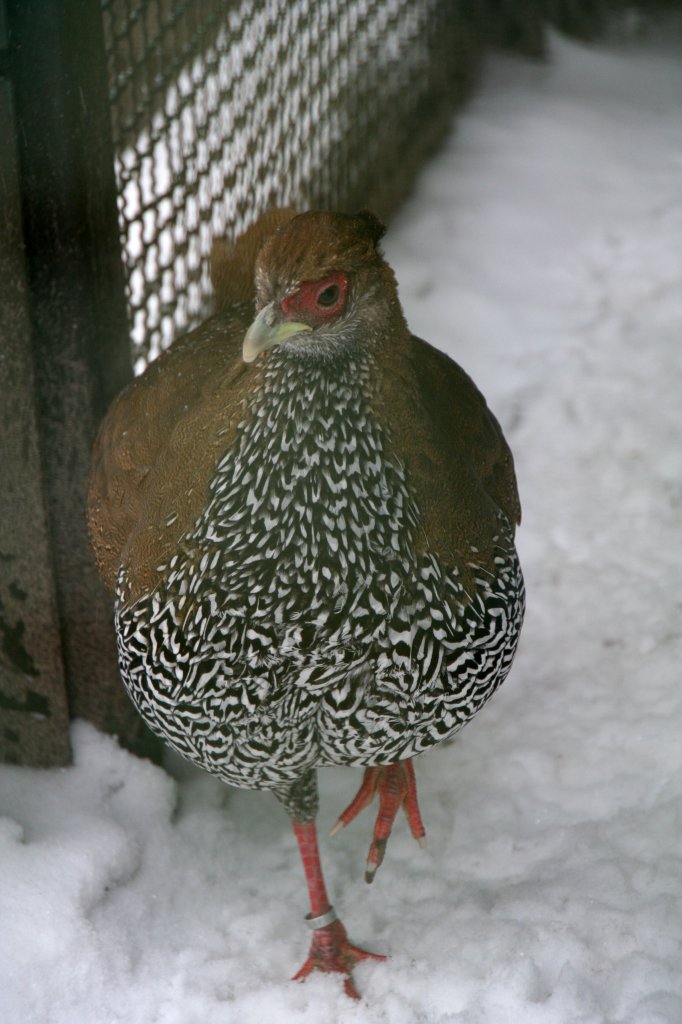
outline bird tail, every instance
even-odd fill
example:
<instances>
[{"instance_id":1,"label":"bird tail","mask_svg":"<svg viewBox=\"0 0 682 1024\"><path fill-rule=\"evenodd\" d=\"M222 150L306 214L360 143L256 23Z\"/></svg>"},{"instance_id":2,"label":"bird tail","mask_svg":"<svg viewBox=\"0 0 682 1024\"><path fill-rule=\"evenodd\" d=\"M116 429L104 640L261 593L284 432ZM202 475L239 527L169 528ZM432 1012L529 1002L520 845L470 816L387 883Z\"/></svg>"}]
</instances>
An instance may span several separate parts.
<instances>
[{"instance_id":1,"label":"bird tail","mask_svg":"<svg viewBox=\"0 0 682 1024\"><path fill-rule=\"evenodd\" d=\"M281 226L293 218L298 211L292 208L273 208L263 213L254 223L233 241L223 238L215 239L211 250L210 265L211 279L214 291L214 312L222 312L239 303L250 301L254 299L254 268L257 255L264 242Z\"/></svg>"}]
</instances>

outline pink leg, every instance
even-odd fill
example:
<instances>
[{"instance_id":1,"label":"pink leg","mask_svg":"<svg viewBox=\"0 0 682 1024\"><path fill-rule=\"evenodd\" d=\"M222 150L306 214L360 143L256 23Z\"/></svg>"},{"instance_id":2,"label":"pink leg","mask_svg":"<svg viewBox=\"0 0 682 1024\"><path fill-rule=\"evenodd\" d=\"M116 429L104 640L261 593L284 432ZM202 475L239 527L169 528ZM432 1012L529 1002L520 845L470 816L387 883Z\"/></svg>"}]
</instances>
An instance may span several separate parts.
<instances>
[{"instance_id":1,"label":"pink leg","mask_svg":"<svg viewBox=\"0 0 682 1024\"><path fill-rule=\"evenodd\" d=\"M365 951L351 944L348 940L345 928L334 912L329 902L324 881L319 854L315 821L296 822L292 821L293 826L298 842L309 891L311 911L306 918L314 929L308 958L292 980L303 980L314 970L341 973L344 977L344 987L347 995L356 999L360 997L353 980L351 972L356 963L364 959L385 960L384 956ZM314 922L319 918L319 926Z\"/></svg>"},{"instance_id":2,"label":"pink leg","mask_svg":"<svg viewBox=\"0 0 682 1024\"><path fill-rule=\"evenodd\" d=\"M367 861L365 880L371 882L383 860L388 839L398 810L403 807L412 835L423 848L425 844L425 832L418 804L415 775L411 759L389 765L367 768L361 786L353 800L340 816L330 833L334 834L351 822L379 793L379 807Z\"/></svg>"}]
</instances>

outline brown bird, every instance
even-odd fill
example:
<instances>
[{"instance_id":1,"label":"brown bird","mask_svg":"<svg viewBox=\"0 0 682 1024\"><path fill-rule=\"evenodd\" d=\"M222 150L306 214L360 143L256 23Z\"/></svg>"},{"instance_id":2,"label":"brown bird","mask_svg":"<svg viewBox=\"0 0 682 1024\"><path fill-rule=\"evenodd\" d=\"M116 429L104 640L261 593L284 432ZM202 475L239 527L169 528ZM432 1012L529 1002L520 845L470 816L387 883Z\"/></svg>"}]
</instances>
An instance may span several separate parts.
<instances>
[{"instance_id":1,"label":"brown bird","mask_svg":"<svg viewBox=\"0 0 682 1024\"><path fill-rule=\"evenodd\" d=\"M348 995L358 997L351 971L358 960L376 956L351 945L325 890L315 832L317 765L363 766L362 787L333 830L346 824L378 794L379 808L365 874L370 882L381 862L395 816L402 805L414 838L424 840L411 758L457 732L491 696L510 669L523 617L524 589L513 538L520 509L511 454L497 422L470 378L449 358L408 332L393 274L378 248L384 229L372 214L276 211L259 221L234 248L218 246L213 271L220 311L149 366L113 403L96 441L89 504L90 535L100 572L115 595L115 618L122 679L147 724L181 754L235 786L271 790L292 818L309 889L312 945L297 979L316 969L342 973Z\"/></svg>"}]
</instances>

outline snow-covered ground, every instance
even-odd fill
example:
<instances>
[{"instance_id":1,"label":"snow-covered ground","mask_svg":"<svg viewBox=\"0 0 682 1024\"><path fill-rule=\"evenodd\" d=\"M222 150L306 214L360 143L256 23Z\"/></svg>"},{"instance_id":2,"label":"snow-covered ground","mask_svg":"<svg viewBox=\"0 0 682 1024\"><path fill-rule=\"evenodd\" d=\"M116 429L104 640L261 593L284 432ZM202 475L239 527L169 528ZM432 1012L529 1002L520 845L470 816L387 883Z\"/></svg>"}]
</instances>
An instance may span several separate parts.
<instances>
[{"instance_id":1,"label":"snow-covered ground","mask_svg":"<svg viewBox=\"0 0 682 1024\"><path fill-rule=\"evenodd\" d=\"M58 772L0 768L0 1021L4 1024L416 1024L678 1024L682 1019L682 338L682 34L669 28L658 37L587 49L554 37L549 65L491 59L481 90L390 233L386 246L413 330L448 350L472 373L501 419L515 453L525 514L519 540L528 585L528 613L518 661L502 691L455 741L416 762L429 846L422 852L399 821L373 887L362 880L372 816L367 813L322 848L329 885L352 939L391 958L355 969L363 1002L348 1001L337 978L317 975L301 986L287 980L307 954L305 886L286 816L268 795L235 791L174 760L171 775L131 756L84 723L74 726L75 766ZM322 833L355 792L360 773L327 769L321 773Z\"/></svg>"}]
</instances>

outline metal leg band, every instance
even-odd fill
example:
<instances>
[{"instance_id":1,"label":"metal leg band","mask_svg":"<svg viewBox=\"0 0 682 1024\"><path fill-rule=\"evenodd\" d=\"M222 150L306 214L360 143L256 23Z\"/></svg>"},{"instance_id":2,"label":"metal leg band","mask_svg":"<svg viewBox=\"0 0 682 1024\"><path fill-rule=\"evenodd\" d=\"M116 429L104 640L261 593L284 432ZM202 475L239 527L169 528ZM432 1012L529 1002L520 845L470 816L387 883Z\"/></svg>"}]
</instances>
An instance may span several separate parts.
<instances>
[{"instance_id":1,"label":"metal leg band","mask_svg":"<svg viewBox=\"0 0 682 1024\"><path fill-rule=\"evenodd\" d=\"M310 914L306 915L305 920L308 925L313 931L325 927L338 919L334 907L330 905L330 908L323 914L314 917Z\"/></svg>"}]
</instances>

